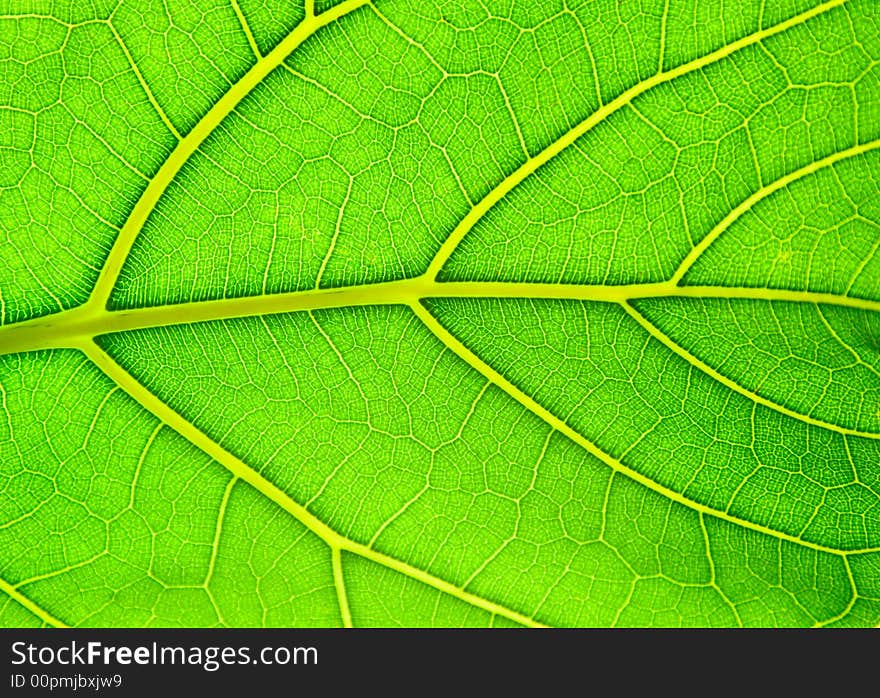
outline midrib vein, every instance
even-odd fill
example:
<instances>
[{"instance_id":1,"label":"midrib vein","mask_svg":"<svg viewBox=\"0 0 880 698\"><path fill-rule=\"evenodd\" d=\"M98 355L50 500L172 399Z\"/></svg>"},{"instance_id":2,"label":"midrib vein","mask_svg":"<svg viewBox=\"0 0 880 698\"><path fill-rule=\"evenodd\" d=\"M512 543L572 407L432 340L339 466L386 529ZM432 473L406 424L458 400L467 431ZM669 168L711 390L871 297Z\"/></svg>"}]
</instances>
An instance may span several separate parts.
<instances>
[{"instance_id":1,"label":"midrib vein","mask_svg":"<svg viewBox=\"0 0 880 698\"><path fill-rule=\"evenodd\" d=\"M347 552L367 559L417 580L474 606L527 626L541 627L535 620L523 614L471 593L429 573L344 536L335 531L278 487L214 440L160 399L123 368L107 353L92 341L84 341L77 346L95 365L141 406L185 439L204 452L242 481L246 482L301 523L330 547L334 557L332 563L334 580L344 625L352 621L346 597L339 552Z\"/></svg>"},{"instance_id":2,"label":"midrib vein","mask_svg":"<svg viewBox=\"0 0 880 698\"><path fill-rule=\"evenodd\" d=\"M281 64L295 49L321 28L358 8L368 4L369 0L347 0L316 16L309 15L269 53L255 63L204 115L186 136L181 140L152 178L133 208L115 241L102 268L87 304L96 307L105 307L126 259L143 227L161 197L183 166L217 127L265 77Z\"/></svg>"},{"instance_id":3,"label":"midrib vein","mask_svg":"<svg viewBox=\"0 0 880 698\"><path fill-rule=\"evenodd\" d=\"M420 307L423 300L439 298L561 300L613 303L619 305L656 340L702 372L747 398L794 419L836 432L880 440L880 434L844 427L803 414L759 395L723 375L679 345L634 309L632 301L669 298L717 299L813 304L818 307L830 305L880 313L880 302L831 294L777 289L679 286L670 282L617 286L490 282L438 282L422 277L369 285L274 294L114 311L98 310L84 306L53 315L0 328L0 355L48 349L77 348L99 336L114 333L215 321L335 308L393 305Z\"/></svg>"},{"instance_id":4,"label":"midrib vein","mask_svg":"<svg viewBox=\"0 0 880 698\"><path fill-rule=\"evenodd\" d=\"M516 282L436 282L422 276L409 279L358 286L310 290L203 301L111 311L82 306L58 313L0 327L0 356L43 349L68 348L78 345L81 341L105 334L159 327L167 327L220 320L335 308L381 305L409 305L430 298L516 299L589 301L621 304L644 299L678 298L744 300L797 303L842 307L880 314L880 301L828 293L767 288L704 286L679 286L667 281L617 286Z\"/></svg>"}]
</instances>

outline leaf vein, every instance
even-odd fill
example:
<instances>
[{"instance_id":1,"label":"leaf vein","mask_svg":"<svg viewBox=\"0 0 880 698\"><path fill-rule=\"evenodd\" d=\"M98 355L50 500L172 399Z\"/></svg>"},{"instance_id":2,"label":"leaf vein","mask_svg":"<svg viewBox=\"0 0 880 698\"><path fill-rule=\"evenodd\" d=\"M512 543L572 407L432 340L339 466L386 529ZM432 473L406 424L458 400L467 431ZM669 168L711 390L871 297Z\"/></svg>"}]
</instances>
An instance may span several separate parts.
<instances>
[{"instance_id":1,"label":"leaf vein","mask_svg":"<svg viewBox=\"0 0 880 698\"><path fill-rule=\"evenodd\" d=\"M570 146L583 135L605 121L610 116L652 88L714 63L742 49L797 26L842 4L846 0L830 0L777 24L744 37L705 55L665 72L659 72L633 86L582 120L504 179L473 207L453 230L441 246L430 263L426 273L429 278L438 278L445 264L463 239L485 215L491 209L519 184Z\"/></svg>"},{"instance_id":2,"label":"leaf vein","mask_svg":"<svg viewBox=\"0 0 880 698\"><path fill-rule=\"evenodd\" d=\"M755 392L744 387L705 363L676 342L642 314L630 303L624 303L623 307L632 318L655 339L690 365L722 384L726 387L756 403L789 417L808 424L846 435L852 435L872 439L880 439L880 433L876 433L842 426L815 418L788 408L781 404L768 399Z\"/></svg>"},{"instance_id":3,"label":"leaf vein","mask_svg":"<svg viewBox=\"0 0 880 698\"><path fill-rule=\"evenodd\" d=\"M518 403L574 442L615 471L619 472L655 492L688 508L757 532L811 549L837 555L845 555L880 551L880 547L855 550L838 549L816 543L719 511L674 491L634 470L604 451L520 389L469 349L437 320L422 304L412 304L412 309L432 333L469 365L501 389Z\"/></svg>"},{"instance_id":4,"label":"leaf vein","mask_svg":"<svg viewBox=\"0 0 880 698\"><path fill-rule=\"evenodd\" d=\"M106 375L142 407L227 469L240 480L246 482L305 526L326 543L331 549L349 552L392 569L470 604L527 626L541 626L535 620L514 610L469 592L426 571L339 534L274 484L196 427L140 383L96 343L86 340L76 346Z\"/></svg>"}]
</instances>

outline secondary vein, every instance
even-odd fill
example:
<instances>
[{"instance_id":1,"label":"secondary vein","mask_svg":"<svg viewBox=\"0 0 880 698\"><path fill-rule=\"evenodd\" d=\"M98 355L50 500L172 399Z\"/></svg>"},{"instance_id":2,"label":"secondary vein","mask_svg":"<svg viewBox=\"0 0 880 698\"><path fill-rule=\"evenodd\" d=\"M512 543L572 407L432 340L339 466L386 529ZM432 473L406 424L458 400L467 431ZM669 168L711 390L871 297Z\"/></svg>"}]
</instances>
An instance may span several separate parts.
<instances>
[{"instance_id":1,"label":"secondary vein","mask_svg":"<svg viewBox=\"0 0 880 698\"><path fill-rule=\"evenodd\" d=\"M579 445L614 471L620 473L668 499L688 508L760 533L818 551L840 555L874 552L880 548L870 548L858 550L840 550L809 541L729 514L712 508L666 487L629 467L600 448L519 388L475 354L447 329L423 305L414 305L413 310L429 330L453 352L521 405L560 433Z\"/></svg>"},{"instance_id":2,"label":"secondary vein","mask_svg":"<svg viewBox=\"0 0 880 698\"><path fill-rule=\"evenodd\" d=\"M799 25L814 17L843 4L846 0L830 0L777 24L744 37L703 56L665 72L659 72L630 88L588 116L504 179L468 212L442 245L428 267L427 276L436 278L461 241L490 210L513 189L542 166L546 164L570 146L582 136L639 96L657 86L714 63L735 52Z\"/></svg>"},{"instance_id":3,"label":"secondary vein","mask_svg":"<svg viewBox=\"0 0 880 698\"><path fill-rule=\"evenodd\" d=\"M6 594L16 602L36 616L45 623L54 627L64 628L68 626L42 607L26 596L15 586L0 578L0 591Z\"/></svg>"},{"instance_id":4,"label":"secondary vein","mask_svg":"<svg viewBox=\"0 0 880 698\"><path fill-rule=\"evenodd\" d=\"M183 166L216 128L268 74L276 68L299 46L322 27L367 4L371 0L347 0L317 16L311 15L307 17L270 52L256 62L246 74L230 88L179 143L148 184L122 228L112 247L89 299L87 305L101 308L105 307L123 266L137 238L160 198Z\"/></svg>"},{"instance_id":5,"label":"secondary vein","mask_svg":"<svg viewBox=\"0 0 880 698\"><path fill-rule=\"evenodd\" d=\"M540 624L524 614L469 592L449 582L340 534L315 516L276 485L203 432L164 402L131 375L108 354L92 341L83 341L77 347L105 374L142 407L228 470L239 479L249 484L305 526L334 550L346 551L372 561L415 579L477 607L503 616L523 625L536 626ZM337 584L337 594L341 590Z\"/></svg>"},{"instance_id":6,"label":"secondary vein","mask_svg":"<svg viewBox=\"0 0 880 698\"><path fill-rule=\"evenodd\" d=\"M759 189L728 213L689 253L680 264L670 279L672 283L680 283L685 275L710 246L739 219L759 202L796 181L843 160L880 148L880 139L866 142L828 155L786 175Z\"/></svg>"}]
</instances>

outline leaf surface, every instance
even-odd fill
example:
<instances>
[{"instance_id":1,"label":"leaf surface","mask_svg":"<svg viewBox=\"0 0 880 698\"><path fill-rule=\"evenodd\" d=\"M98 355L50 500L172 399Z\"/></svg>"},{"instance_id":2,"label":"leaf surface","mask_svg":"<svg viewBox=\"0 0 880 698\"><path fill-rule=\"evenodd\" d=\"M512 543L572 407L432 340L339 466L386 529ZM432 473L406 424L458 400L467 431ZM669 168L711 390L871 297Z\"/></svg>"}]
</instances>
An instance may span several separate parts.
<instances>
[{"instance_id":1,"label":"leaf surface","mask_svg":"<svg viewBox=\"0 0 880 698\"><path fill-rule=\"evenodd\" d=\"M744 2L677 0L471 2L203 0L76 3L8 0L0 13L0 537L0 625L128 626L658 626L878 625L880 612L880 26L872 0Z\"/></svg>"}]
</instances>

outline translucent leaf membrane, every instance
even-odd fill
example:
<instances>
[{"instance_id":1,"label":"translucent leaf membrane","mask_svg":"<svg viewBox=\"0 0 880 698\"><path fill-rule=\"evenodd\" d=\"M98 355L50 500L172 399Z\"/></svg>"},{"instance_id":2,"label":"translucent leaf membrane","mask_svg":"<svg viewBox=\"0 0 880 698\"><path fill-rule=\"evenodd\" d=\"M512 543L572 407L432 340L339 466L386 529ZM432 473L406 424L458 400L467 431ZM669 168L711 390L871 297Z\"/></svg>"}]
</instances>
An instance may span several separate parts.
<instances>
[{"instance_id":1,"label":"translucent leaf membrane","mask_svg":"<svg viewBox=\"0 0 880 698\"><path fill-rule=\"evenodd\" d=\"M4 0L0 18L0 626L876 626L880 620L880 194L880 27L872 0L749 2L698 0L407 2L398 0L67 3Z\"/></svg>"},{"instance_id":2,"label":"translucent leaf membrane","mask_svg":"<svg viewBox=\"0 0 880 698\"><path fill-rule=\"evenodd\" d=\"M342 556L353 622L365 624L488 624L493 614L480 606L484 599L547 623L663 625L764 624L761 607L771 607L781 625L823 622L839 614L854 597L843 559L693 511L615 473L495 391L477 405L460 439L473 438L484 418L504 425L515 414L521 430L536 431L533 448L513 461L497 453L484 475L469 483L462 473L475 472L481 463L458 443L457 456L439 459L430 472L433 487L388 517L376 547L420 569L438 567L468 594L467 600L359 556ZM147 416L76 353L4 361L4 386L16 378L27 381L33 395L47 389L46 367L54 364L64 382L56 410L42 417L49 438L27 440L48 455L27 460L44 464L38 473L14 467L6 491L25 490L33 495L6 500L5 550L19 550L2 575L29 597L50 606L53 595L80 600L56 611L63 621L96 625L116 624L275 625L332 624L340 620L328 548L287 514ZM125 448L112 462L130 464L106 485L101 462L80 447L86 436L96 453ZM339 517L357 520L363 497L356 492L338 499ZM58 493L45 503L27 478L43 479ZM399 587L404 603L393 593L383 605L375 595ZM525 455L534 460L534 472L516 472ZM105 614L89 615L87 609L103 599ZM123 443L113 437L122 427L129 436ZM460 559L460 572L450 574L452 559ZM344 488L347 473L341 468L337 476ZM13 419L13 436L24 437ZM645 607L649 598L663 603ZM575 601L578 615L568 616Z\"/></svg>"},{"instance_id":3,"label":"translucent leaf membrane","mask_svg":"<svg viewBox=\"0 0 880 698\"><path fill-rule=\"evenodd\" d=\"M0 325L70 308L86 300L108 251L136 198L174 145L174 137L153 110L134 66L128 60L122 38L99 14L68 20L36 15L0 17L0 129L5 134L0 142L0 281ZM55 7L61 18L67 14Z\"/></svg>"},{"instance_id":4,"label":"translucent leaf membrane","mask_svg":"<svg viewBox=\"0 0 880 698\"><path fill-rule=\"evenodd\" d=\"M352 619L359 627L501 627L507 625L492 614L387 568L358 558L345 561L347 590L357 602L353 604Z\"/></svg>"}]
</instances>

